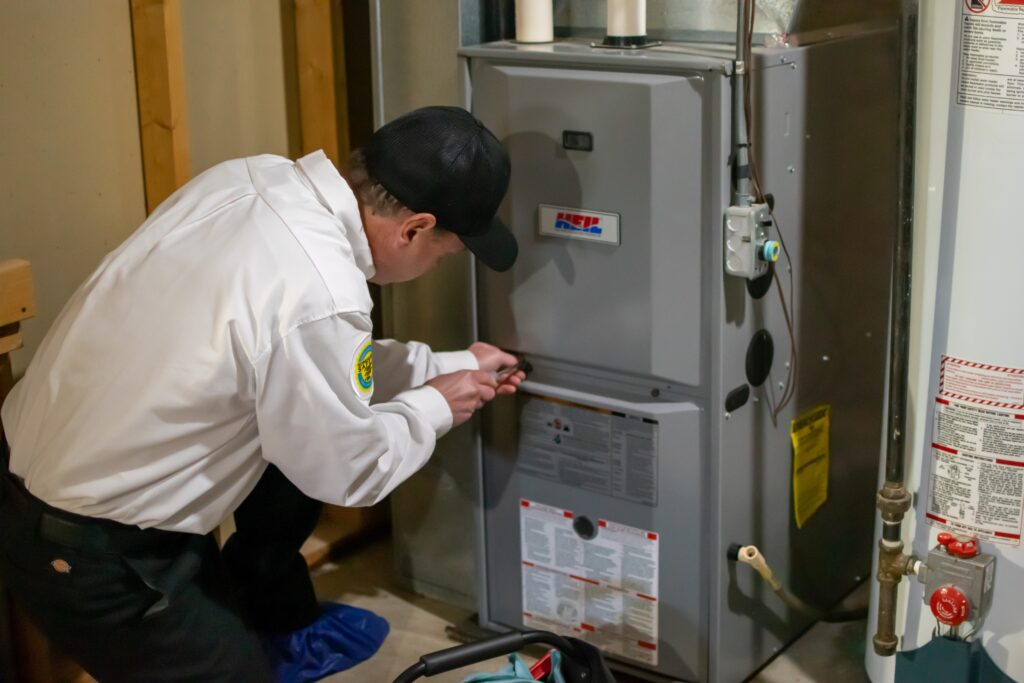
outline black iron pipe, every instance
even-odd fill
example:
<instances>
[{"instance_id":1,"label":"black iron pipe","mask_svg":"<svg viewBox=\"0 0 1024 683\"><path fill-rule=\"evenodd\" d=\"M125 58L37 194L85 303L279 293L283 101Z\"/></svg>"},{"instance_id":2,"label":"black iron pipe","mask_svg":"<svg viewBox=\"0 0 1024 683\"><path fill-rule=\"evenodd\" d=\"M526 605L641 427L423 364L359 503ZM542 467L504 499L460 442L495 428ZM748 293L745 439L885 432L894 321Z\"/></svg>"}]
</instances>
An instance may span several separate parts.
<instances>
[{"instance_id":1,"label":"black iron pipe","mask_svg":"<svg viewBox=\"0 0 1024 683\"><path fill-rule=\"evenodd\" d=\"M912 560L903 553L902 522L911 500L905 486L907 415L909 371L915 181L917 72L919 1L903 0L901 4L900 43L899 147L900 155L898 222L893 252L890 315L890 334L887 418L887 438L885 456L885 482L876 499L882 518L882 538L880 545L877 578L879 583L877 625L873 641L875 652L883 657L895 654L898 642L895 631L895 622L898 587Z\"/></svg>"},{"instance_id":2,"label":"black iron pipe","mask_svg":"<svg viewBox=\"0 0 1024 683\"><path fill-rule=\"evenodd\" d=\"M900 134L900 162L898 222L892 266L890 326L891 332L890 358L888 382L888 422L886 458L886 482L897 485L904 484L910 330L915 180L914 176L916 115L918 0L904 0L901 25Z\"/></svg>"}]
</instances>

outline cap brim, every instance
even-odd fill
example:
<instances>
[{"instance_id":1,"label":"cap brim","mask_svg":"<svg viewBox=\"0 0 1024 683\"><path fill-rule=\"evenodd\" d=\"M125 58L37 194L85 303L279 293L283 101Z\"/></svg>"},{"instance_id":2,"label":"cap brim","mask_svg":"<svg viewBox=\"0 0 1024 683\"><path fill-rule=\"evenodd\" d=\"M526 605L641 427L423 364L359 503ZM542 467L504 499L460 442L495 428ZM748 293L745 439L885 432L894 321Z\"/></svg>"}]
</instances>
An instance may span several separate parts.
<instances>
[{"instance_id":1,"label":"cap brim","mask_svg":"<svg viewBox=\"0 0 1024 683\"><path fill-rule=\"evenodd\" d=\"M518 255L518 243L511 231L498 217L494 217L487 230L477 235L459 235L460 239L473 254L490 269L500 272L508 271L514 264Z\"/></svg>"}]
</instances>

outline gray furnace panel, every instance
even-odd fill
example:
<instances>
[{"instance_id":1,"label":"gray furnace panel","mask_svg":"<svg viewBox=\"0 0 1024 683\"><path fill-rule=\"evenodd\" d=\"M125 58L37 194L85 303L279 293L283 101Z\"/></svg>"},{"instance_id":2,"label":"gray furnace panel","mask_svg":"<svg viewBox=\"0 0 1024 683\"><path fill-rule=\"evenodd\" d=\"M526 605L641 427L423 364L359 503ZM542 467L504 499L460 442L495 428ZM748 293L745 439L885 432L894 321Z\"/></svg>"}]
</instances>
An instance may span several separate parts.
<instances>
[{"instance_id":1,"label":"gray furnace panel","mask_svg":"<svg viewBox=\"0 0 1024 683\"><path fill-rule=\"evenodd\" d=\"M778 263L775 282L766 293L724 273L722 232L730 182L730 49L676 45L635 52L594 49L581 40L539 47L500 43L465 49L473 111L500 137L512 157L513 179L501 212L522 244L520 259L507 274L477 270L479 338L523 352L534 368L516 400L497 401L481 414L483 624L496 628L547 628L579 636L603 648L611 660L648 680L740 683L806 628L810 619L788 610L750 568L726 560L730 543L758 544L791 590L823 610L832 607L869 572L885 360L888 259L896 213L895 32L887 30L795 49L755 49L755 149L765 190L773 193L790 260ZM827 502L799 528L793 514L791 421L822 404L831 406L831 461ZM746 369L751 341L768 333L774 341L774 359L766 381L752 379ZM790 404L778 405L795 368L799 376Z\"/></svg>"},{"instance_id":2,"label":"gray furnace panel","mask_svg":"<svg viewBox=\"0 0 1024 683\"><path fill-rule=\"evenodd\" d=\"M474 65L474 111L507 146L514 171L503 215L520 242L520 259L515 269L507 274L480 273L482 337L513 349L521 349L550 359L693 385L700 383L701 307L700 209L704 78L695 74L668 75L502 65L480 62ZM606 214L595 227L604 230L602 242L585 231L590 213ZM617 344L596 343L612 334Z\"/></svg>"},{"instance_id":3,"label":"gray furnace panel","mask_svg":"<svg viewBox=\"0 0 1024 683\"><path fill-rule=\"evenodd\" d=\"M496 403L486 414L485 502L488 527L488 589L492 619L504 625L562 630L561 619L577 619L589 638L610 653L691 680L699 679L703 660L699 627L704 601L701 553L678 551L682 539L696 539L702 535L703 481L701 410L691 402L628 402L529 381L517 401ZM538 468L536 453L546 452L548 466ZM621 540L631 532L635 543Z\"/></svg>"}]
</instances>

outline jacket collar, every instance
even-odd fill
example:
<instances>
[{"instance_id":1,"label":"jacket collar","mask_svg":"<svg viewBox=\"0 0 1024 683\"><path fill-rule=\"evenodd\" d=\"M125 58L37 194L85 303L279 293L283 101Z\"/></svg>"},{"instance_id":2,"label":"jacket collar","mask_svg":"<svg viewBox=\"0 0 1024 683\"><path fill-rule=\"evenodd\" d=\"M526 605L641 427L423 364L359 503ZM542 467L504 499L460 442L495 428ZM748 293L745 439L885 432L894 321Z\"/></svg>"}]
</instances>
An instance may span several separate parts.
<instances>
[{"instance_id":1,"label":"jacket collar","mask_svg":"<svg viewBox=\"0 0 1024 683\"><path fill-rule=\"evenodd\" d=\"M299 159L296 163L301 172L312 187L320 202L340 220L352 249L356 264L368 280L374 276L375 272L372 255L362 223L358 201L348 184L322 150L318 150Z\"/></svg>"}]
</instances>

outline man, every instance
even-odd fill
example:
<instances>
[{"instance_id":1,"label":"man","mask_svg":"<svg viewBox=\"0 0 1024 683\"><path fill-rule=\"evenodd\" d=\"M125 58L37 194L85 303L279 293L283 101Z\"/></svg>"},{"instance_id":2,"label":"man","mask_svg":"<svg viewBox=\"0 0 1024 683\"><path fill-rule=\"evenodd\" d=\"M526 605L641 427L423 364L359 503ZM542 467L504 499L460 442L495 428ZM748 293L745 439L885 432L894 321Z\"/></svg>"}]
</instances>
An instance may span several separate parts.
<instances>
[{"instance_id":1,"label":"man","mask_svg":"<svg viewBox=\"0 0 1024 683\"><path fill-rule=\"evenodd\" d=\"M475 118L461 109L433 107L415 111L383 127L353 160L347 183L320 151L292 162L269 155L226 162L203 173L169 198L72 296L2 409L10 462L0 502L0 577L45 633L101 681L271 681L252 628L281 631L302 628L319 617L316 602L298 547L311 530L322 502L353 506L375 504L427 462L438 438L499 394L513 393L523 374L498 372L516 363L515 357L479 342L463 352L435 353L422 344L372 341L368 281L384 284L413 279L466 246L487 266L506 270L516 258L516 241L494 215L508 187L509 160L498 142ZM234 511L238 530L220 555L209 533Z\"/></svg>"}]
</instances>

